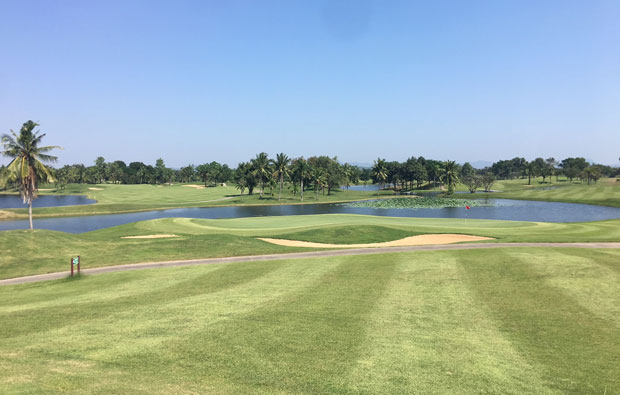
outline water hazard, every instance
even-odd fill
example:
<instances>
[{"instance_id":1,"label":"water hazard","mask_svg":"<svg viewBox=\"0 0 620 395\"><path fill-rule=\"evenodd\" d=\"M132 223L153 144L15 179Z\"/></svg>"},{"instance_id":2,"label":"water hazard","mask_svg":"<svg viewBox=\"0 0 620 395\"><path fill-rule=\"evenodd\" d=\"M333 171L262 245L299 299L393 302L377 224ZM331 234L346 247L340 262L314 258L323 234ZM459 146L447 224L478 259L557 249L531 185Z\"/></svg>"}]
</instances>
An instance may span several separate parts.
<instances>
[{"instance_id":1,"label":"water hazard","mask_svg":"<svg viewBox=\"0 0 620 395\"><path fill-rule=\"evenodd\" d=\"M82 195L42 195L33 201L33 207L54 207L61 206L82 205L93 204L97 202ZM9 208L23 208L27 207L19 195L0 195L0 209Z\"/></svg>"},{"instance_id":2,"label":"water hazard","mask_svg":"<svg viewBox=\"0 0 620 395\"><path fill-rule=\"evenodd\" d=\"M359 214L380 216L434 218L456 218L531 221L538 222L581 222L610 219L620 219L620 208L579 204L485 198L484 201L490 206L472 207L469 211L464 207L429 209L393 209L350 207L340 204L319 204L297 205L191 208L175 209L123 214L103 215L41 219L34 219L34 228L55 230L73 233L79 233L140 221L160 218L181 217L215 219L266 216L327 214ZM0 230L25 229L29 226L26 220L18 221L0 221Z\"/></svg>"}]
</instances>

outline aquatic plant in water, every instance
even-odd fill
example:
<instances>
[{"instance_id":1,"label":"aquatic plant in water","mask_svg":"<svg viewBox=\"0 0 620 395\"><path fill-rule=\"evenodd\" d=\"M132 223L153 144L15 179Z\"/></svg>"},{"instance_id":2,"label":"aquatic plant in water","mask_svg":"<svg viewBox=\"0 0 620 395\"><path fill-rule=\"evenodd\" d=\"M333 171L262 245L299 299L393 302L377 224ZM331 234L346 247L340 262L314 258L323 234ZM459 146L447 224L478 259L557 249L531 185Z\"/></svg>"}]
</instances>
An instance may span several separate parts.
<instances>
[{"instance_id":1,"label":"aquatic plant in water","mask_svg":"<svg viewBox=\"0 0 620 395\"><path fill-rule=\"evenodd\" d=\"M383 199L355 202L343 204L344 206L351 207L386 208L387 209L408 209L431 208L466 207L490 206L492 205L481 200L471 199L464 199L437 197L419 197L417 198L403 198Z\"/></svg>"}]
</instances>

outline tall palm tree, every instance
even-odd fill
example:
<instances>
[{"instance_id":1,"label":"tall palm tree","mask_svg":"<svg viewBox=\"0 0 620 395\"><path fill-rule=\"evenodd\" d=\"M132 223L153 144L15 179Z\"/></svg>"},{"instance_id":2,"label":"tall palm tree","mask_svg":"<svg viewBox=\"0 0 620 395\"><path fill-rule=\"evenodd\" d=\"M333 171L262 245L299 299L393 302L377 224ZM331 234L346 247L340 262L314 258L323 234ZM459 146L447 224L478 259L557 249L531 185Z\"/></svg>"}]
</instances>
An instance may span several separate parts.
<instances>
[{"instance_id":1,"label":"tall palm tree","mask_svg":"<svg viewBox=\"0 0 620 395\"><path fill-rule=\"evenodd\" d=\"M274 171L273 175L279 179L279 193L278 202L281 198L282 186L283 188L284 177L290 175L290 170L289 165L291 160L286 154L282 153L276 155L276 159L272 161Z\"/></svg>"},{"instance_id":2,"label":"tall palm tree","mask_svg":"<svg viewBox=\"0 0 620 395\"><path fill-rule=\"evenodd\" d=\"M303 201L304 185L304 179L309 175L310 171L310 166L306 160L302 156L294 162L293 167L293 172L299 176L300 182L300 189L301 201Z\"/></svg>"},{"instance_id":3,"label":"tall palm tree","mask_svg":"<svg viewBox=\"0 0 620 395\"><path fill-rule=\"evenodd\" d=\"M54 182L54 178L51 173L51 170L44 165L44 162L52 163L56 161L57 157L45 154L53 149L62 148L57 146L39 146L42 139L46 134L42 134L38 131L32 132L39 125L29 119L22 127L18 136L12 129L10 134L4 134L1 139L4 149L2 155L13 159L6 169L5 176L8 181L18 181L20 186L20 194L25 204L28 204L29 210L29 221L30 229L33 230L32 213L32 201L38 197L38 182Z\"/></svg>"},{"instance_id":4,"label":"tall palm tree","mask_svg":"<svg viewBox=\"0 0 620 395\"><path fill-rule=\"evenodd\" d=\"M348 190L354 176L354 170L353 168L350 164L346 163L342 166L342 173L347 190Z\"/></svg>"},{"instance_id":5,"label":"tall palm tree","mask_svg":"<svg viewBox=\"0 0 620 395\"><path fill-rule=\"evenodd\" d=\"M455 161L447 161L443 163L443 167L441 171L440 179L448 188L447 194L449 195L453 194L456 186L456 183L460 180L458 179L459 167Z\"/></svg>"},{"instance_id":6,"label":"tall palm tree","mask_svg":"<svg viewBox=\"0 0 620 395\"><path fill-rule=\"evenodd\" d=\"M378 158L378 159L374 161L372 172L373 177L380 185L380 189L384 189L386 180L388 175L388 171L387 166L385 159Z\"/></svg>"},{"instance_id":7,"label":"tall palm tree","mask_svg":"<svg viewBox=\"0 0 620 395\"><path fill-rule=\"evenodd\" d=\"M265 187L265 182L269 177L271 173L269 165L269 161L267 153L263 152L256 155L256 158L252 160L253 171L253 175L258 179L261 185L260 195L260 199L263 199L263 195Z\"/></svg>"}]
</instances>

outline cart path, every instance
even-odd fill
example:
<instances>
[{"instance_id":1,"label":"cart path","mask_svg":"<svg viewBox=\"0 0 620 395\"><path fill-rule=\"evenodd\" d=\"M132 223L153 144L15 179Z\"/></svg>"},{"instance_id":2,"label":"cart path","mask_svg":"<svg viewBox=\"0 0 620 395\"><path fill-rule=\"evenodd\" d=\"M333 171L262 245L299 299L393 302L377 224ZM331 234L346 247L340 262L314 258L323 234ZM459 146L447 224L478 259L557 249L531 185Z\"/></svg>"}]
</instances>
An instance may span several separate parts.
<instances>
[{"instance_id":1,"label":"cart path","mask_svg":"<svg viewBox=\"0 0 620 395\"><path fill-rule=\"evenodd\" d=\"M593 243L578 242L574 243L495 243L461 244L429 245L373 248L361 248L337 250L331 250L276 254L228 257L185 260L139 263L83 269L80 273L89 275L134 270L157 268L215 264L234 262L250 262L278 260L361 255L366 255L405 252L420 251L455 250L485 249L496 248L525 247L578 248L620 248L620 242L605 242ZM67 271L5 279L0 281L0 286L7 285L12 285L66 278L71 273Z\"/></svg>"}]
</instances>

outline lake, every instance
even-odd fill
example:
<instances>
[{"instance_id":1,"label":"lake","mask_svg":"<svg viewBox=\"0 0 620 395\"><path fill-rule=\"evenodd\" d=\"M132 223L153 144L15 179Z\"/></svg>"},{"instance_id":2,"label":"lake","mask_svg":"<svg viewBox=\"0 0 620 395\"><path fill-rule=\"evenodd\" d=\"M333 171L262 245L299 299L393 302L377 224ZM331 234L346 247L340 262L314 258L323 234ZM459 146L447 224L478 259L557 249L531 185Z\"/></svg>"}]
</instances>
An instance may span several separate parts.
<instances>
[{"instance_id":1,"label":"lake","mask_svg":"<svg viewBox=\"0 0 620 395\"><path fill-rule=\"evenodd\" d=\"M277 205L263 206L189 208L162 210L134 213L40 219L34 219L34 228L62 231L72 233L79 233L140 221L161 218L180 217L213 219L266 216L327 214L357 214L400 217L482 219L527 221L540 222L581 222L610 219L620 219L620 208L580 204L483 198L483 200L492 206L473 207L467 211L465 207L430 209L391 209L350 207L340 204ZM0 230L28 229L28 220L0 221Z\"/></svg>"},{"instance_id":2,"label":"lake","mask_svg":"<svg viewBox=\"0 0 620 395\"><path fill-rule=\"evenodd\" d=\"M53 207L60 206L83 205L92 204L96 203L97 200L89 199L85 196L79 195L41 195L33 201L33 207ZM7 208L27 208L19 195L8 195L0 195L0 209Z\"/></svg>"}]
</instances>

